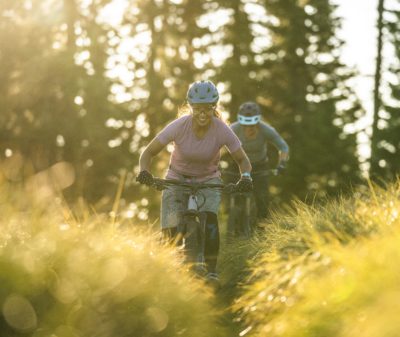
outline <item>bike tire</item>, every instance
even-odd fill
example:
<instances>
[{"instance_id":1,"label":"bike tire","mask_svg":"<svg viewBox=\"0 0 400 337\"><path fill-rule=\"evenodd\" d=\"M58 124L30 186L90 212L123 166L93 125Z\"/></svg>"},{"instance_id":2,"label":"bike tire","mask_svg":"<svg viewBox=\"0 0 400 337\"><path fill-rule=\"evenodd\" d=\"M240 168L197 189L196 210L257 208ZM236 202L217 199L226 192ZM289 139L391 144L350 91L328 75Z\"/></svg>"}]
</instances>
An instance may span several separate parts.
<instances>
[{"instance_id":1,"label":"bike tire","mask_svg":"<svg viewBox=\"0 0 400 337\"><path fill-rule=\"evenodd\" d=\"M237 236L238 226L238 218L240 214L240 210L236 207L234 207L229 210L227 225L227 237L230 239L236 236Z\"/></svg>"},{"instance_id":2,"label":"bike tire","mask_svg":"<svg viewBox=\"0 0 400 337\"><path fill-rule=\"evenodd\" d=\"M252 208L251 210L252 202L250 195L246 195L245 198L245 202L244 209L242 215L243 215L242 220L242 231L245 238L246 239L250 239L252 235L252 231L251 214Z\"/></svg>"},{"instance_id":3,"label":"bike tire","mask_svg":"<svg viewBox=\"0 0 400 337\"><path fill-rule=\"evenodd\" d=\"M242 222L242 232L245 239L250 239L252 235L252 232L250 224L250 219L248 217L244 216Z\"/></svg>"},{"instance_id":4,"label":"bike tire","mask_svg":"<svg viewBox=\"0 0 400 337\"><path fill-rule=\"evenodd\" d=\"M200 222L195 219L191 217L187 217L185 223L184 246L185 262L189 264L195 273L199 275L204 275L206 272L204 257L205 228Z\"/></svg>"}]
</instances>

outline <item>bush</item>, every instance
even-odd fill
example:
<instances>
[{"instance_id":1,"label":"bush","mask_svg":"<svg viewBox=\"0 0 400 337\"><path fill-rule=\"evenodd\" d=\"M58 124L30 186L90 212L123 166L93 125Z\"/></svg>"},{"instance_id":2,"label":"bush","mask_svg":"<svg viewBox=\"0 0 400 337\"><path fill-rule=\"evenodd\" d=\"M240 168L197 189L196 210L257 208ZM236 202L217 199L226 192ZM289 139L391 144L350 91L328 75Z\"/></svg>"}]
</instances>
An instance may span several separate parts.
<instances>
[{"instance_id":1,"label":"bush","mask_svg":"<svg viewBox=\"0 0 400 337\"><path fill-rule=\"evenodd\" d=\"M126 227L119 227L109 219L99 216L83 221L75 220L68 209L62 207L59 199L54 199L45 206L17 193L8 191L0 194L0 211L2 218L0 225L0 299L1 312L0 321L1 337L18 336L98 337L147 336L221 336L225 331L215 322L219 315L214 308L210 294L201 282L193 278L182 266L175 249L160 246L154 234L142 233Z\"/></svg>"},{"instance_id":2,"label":"bush","mask_svg":"<svg viewBox=\"0 0 400 337\"><path fill-rule=\"evenodd\" d=\"M400 268L396 265L400 254L400 221L399 217L400 201L400 184L388 186L386 190L375 188L365 192L357 192L352 198L329 202L322 206L309 206L299 203L284 215L276 215L273 222L268 225L264 240L258 240L258 246L251 248L259 254L251 262L251 276L242 289L243 295L235 301L234 308L244 324L242 335L262 337L287 336L305 337L318 336L330 337L362 335L374 337L395 336L400 327L394 323L394 312L398 305L400 289Z\"/></svg>"}]
</instances>

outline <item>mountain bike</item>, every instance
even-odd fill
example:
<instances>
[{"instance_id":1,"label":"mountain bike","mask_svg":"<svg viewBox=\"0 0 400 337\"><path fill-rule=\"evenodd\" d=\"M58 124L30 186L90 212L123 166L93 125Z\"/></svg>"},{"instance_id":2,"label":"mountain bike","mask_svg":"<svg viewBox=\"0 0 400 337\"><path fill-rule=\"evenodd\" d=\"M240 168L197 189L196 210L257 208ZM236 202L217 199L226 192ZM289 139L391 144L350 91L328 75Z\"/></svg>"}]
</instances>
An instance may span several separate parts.
<instances>
[{"instance_id":1,"label":"mountain bike","mask_svg":"<svg viewBox=\"0 0 400 337\"><path fill-rule=\"evenodd\" d=\"M243 192L235 191L229 195L229 199L227 229L227 239L229 240L235 237L240 237L248 240L252 235L256 228L257 222L257 209L254 196L254 192ZM268 170L254 171L251 173L252 177L273 176L278 175L278 169L270 169ZM224 176L230 177L230 180L236 180L240 177L239 173L231 171L224 171Z\"/></svg>"},{"instance_id":2,"label":"mountain bike","mask_svg":"<svg viewBox=\"0 0 400 337\"><path fill-rule=\"evenodd\" d=\"M162 190L171 186L178 186L183 187L186 204L186 208L181 215L177 230L177 235L174 240L177 245L181 244L184 254L184 261L189 264L194 272L203 277L207 272L205 264L204 252L205 242L206 212L200 210L207 200L202 190L209 188L215 188L225 193L233 193L235 190L235 184L224 184L189 182L185 182L177 180L154 178L154 184L151 186L158 190Z\"/></svg>"}]
</instances>

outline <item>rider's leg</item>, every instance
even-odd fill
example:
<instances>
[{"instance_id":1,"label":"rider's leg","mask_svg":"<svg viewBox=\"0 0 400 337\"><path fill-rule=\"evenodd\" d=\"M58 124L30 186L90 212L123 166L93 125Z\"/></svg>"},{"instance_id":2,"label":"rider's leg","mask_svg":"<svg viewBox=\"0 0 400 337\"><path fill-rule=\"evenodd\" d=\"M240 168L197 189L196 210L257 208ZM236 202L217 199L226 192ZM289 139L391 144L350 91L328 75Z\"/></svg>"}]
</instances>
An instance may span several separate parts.
<instances>
[{"instance_id":1,"label":"rider's leg","mask_svg":"<svg viewBox=\"0 0 400 337\"><path fill-rule=\"evenodd\" d=\"M210 212L206 212L207 214L205 232L205 249L204 253L206 266L209 273L215 273L216 271L217 259L219 250L220 240L219 230L218 223L217 214Z\"/></svg>"},{"instance_id":2,"label":"rider's leg","mask_svg":"<svg viewBox=\"0 0 400 337\"><path fill-rule=\"evenodd\" d=\"M162 195L160 214L162 234L162 243L175 243L180 246L181 242L181 237L178 237L178 228L181 222L182 218L182 213L185 208L186 200L183 192L181 187L176 186L172 186L167 189L163 190Z\"/></svg>"},{"instance_id":3,"label":"rider's leg","mask_svg":"<svg viewBox=\"0 0 400 337\"><path fill-rule=\"evenodd\" d=\"M254 177L253 181L254 191L254 195L257 208L257 217L260 221L264 220L268 217L269 213L269 203L270 201L268 187L269 186L268 181L268 177L262 176L260 177Z\"/></svg>"}]
</instances>

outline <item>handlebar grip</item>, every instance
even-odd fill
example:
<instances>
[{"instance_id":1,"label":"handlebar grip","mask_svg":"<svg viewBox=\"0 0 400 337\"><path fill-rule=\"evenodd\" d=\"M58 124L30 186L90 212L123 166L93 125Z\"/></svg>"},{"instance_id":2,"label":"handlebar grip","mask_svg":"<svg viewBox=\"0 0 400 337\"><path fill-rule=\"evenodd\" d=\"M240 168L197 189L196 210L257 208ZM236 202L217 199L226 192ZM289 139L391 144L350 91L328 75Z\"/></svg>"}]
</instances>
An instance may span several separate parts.
<instances>
[{"instance_id":1,"label":"handlebar grip","mask_svg":"<svg viewBox=\"0 0 400 337\"><path fill-rule=\"evenodd\" d=\"M227 184L224 188L223 191L223 192L227 193L231 193L236 192L236 184L232 183Z\"/></svg>"}]
</instances>

